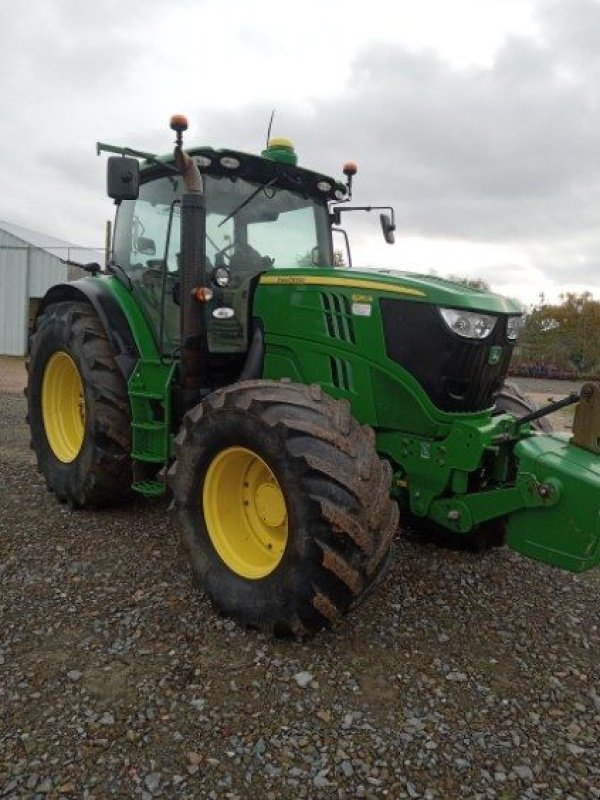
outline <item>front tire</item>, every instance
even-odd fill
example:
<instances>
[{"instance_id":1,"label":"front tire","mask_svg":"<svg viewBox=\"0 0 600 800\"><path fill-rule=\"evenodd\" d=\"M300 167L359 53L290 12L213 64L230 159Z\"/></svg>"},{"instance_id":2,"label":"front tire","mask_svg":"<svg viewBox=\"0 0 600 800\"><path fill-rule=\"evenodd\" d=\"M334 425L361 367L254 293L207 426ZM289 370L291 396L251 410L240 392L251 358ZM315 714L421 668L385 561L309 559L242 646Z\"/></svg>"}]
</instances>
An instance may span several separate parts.
<instances>
[{"instance_id":1,"label":"front tire","mask_svg":"<svg viewBox=\"0 0 600 800\"><path fill-rule=\"evenodd\" d=\"M50 305L38 318L31 342L31 354L28 366L28 420L31 430L31 445L37 457L38 468L44 477L48 487L61 502L68 502L72 507L116 505L130 493L132 468L130 458L131 440L129 404L126 382L116 363L113 350L103 326L91 306L82 302L65 301Z\"/></svg>"},{"instance_id":2,"label":"front tire","mask_svg":"<svg viewBox=\"0 0 600 800\"><path fill-rule=\"evenodd\" d=\"M539 409L533 398L522 390L517 384L511 381L506 381L495 398L495 407L503 412L508 412L519 418ZM506 517L482 523L478 528L469 538L474 549L483 552L494 547L500 547L504 544L506 528ZM547 417L541 417L531 423L533 430L539 433L549 433L553 430L552 425Z\"/></svg>"},{"instance_id":3,"label":"front tire","mask_svg":"<svg viewBox=\"0 0 600 800\"><path fill-rule=\"evenodd\" d=\"M522 390L517 384L511 381L507 381L503 385L501 389L495 398L495 402L496 408L504 412L510 413L517 417L522 417L531 412L538 410L538 406L533 398ZM542 433L551 433L553 428L551 423L547 417L541 417L531 423L533 429Z\"/></svg>"},{"instance_id":4,"label":"front tire","mask_svg":"<svg viewBox=\"0 0 600 800\"><path fill-rule=\"evenodd\" d=\"M215 392L187 414L176 442L176 462L170 474L185 547L189 555L194 576L218 610L244 624L279 634L306 635L335 622L370 589L387 562L398 521L398 507L390 498L391 468L377 457L372 429L356 424L345 401L335 401L316 387L269 381L246 381Z\"/></svg>"}]
</instances>

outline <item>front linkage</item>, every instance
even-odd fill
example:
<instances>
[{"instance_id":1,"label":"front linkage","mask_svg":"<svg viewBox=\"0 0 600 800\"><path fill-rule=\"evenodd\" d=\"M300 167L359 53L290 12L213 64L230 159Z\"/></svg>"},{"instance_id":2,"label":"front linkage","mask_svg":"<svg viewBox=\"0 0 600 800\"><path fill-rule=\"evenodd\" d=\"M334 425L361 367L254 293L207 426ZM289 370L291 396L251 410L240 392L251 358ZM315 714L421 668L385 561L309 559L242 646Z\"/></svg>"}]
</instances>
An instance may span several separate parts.
<instances>
[{"instance_id":1,"label":"front linkage","mask_svg":"<svg viewBox=\"0 0 600 800\"><path fill-rule=\"evenodd\" d=\"M471 420L456 421L443 441L436 442L409 435L382 432L378 437L378 448L389 454L401 468L394 475L393 491L401 502L416 518L427 518L443 528L458 534L470 534L494 520L503 519L506 527L506 544L524 554L569 570L582 571L595 566L600 560L600 465L597 457L600 452L600 383L586 383L581 392L545 406L519 418L503 414L481 423ZM531 423L559 409L578 402L572 436L533 434Z\"/></svg>"}]
</instances>

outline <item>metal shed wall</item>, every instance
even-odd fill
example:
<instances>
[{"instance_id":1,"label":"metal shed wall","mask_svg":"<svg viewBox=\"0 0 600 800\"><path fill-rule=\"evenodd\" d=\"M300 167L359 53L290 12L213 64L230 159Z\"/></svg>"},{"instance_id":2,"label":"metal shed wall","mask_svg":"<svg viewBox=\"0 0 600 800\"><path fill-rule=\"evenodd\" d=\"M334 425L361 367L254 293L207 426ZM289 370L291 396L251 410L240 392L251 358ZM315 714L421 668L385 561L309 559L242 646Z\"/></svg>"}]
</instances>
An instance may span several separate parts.
<instances>
[{"instance_id":1,"label":"metal shed wall","mask_svg":"<svg viewBox=\"0 0 600 800\"><path fill-rule=\"evenodd\" d=\"M27 289L27 250L7 250L0 248L0 354L21 355L25 354L27 347L27 327L28 307L29 303Z\"/></svg>"},{"instance_id":2,"label":"metal shed wall","mask_svg":"<svg viewBox=\"0 0 600 800\"><path fill-rule=\"evenodd\" d=\"M0 354L17 355L25 355L27 351L27 340L30 298L41 298L52 285L68 279L68 268L55 256L31 245L0 228Z\"/></svg>"}]
</instances>

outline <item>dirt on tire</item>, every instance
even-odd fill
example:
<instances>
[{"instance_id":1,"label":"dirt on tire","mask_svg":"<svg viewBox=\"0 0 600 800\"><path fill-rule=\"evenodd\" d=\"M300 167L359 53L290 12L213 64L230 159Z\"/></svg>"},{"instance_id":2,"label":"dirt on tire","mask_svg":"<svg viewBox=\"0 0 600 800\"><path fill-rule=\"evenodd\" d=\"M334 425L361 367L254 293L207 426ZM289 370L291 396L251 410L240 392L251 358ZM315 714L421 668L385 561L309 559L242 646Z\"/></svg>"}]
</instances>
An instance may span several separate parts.
<instances>
[{"instance_id":1,"label":"dirt on tire","mask_svg":"<svg viewBox=\"0 0 600 800\"><path fill-rule=\"evenodd\" d=\"M28 418L31 428L31 445L36 455L39 470L44 477L48 487L61 501L77 507L89 505L115 505L130 496L132 476L130 408L126 381L116 363L113 350L105 330L92 307L84 302L64 301L52 304L38 317L31 341L31 355L28 364ZM58 456L48 438L44 416L44 381L51 358L61 354L66 356L79 375L83 392L83 437L77 455L69 460Z\"/></svg>"},{"instance_id":2,"label":"dirt on tire","mask_svg":"<svg viewBox=\"0 0 600 800\"><path fill-rule=\"evenodd\" d=\"M386 563L398 521L398 505L390 499L391 467L377 456L372 428L361 426L351 417L349 403L331 398L318 387L271 381L246 381L216 392L186 415L182 429L176 440L176 463L169 474L184 541L197 580L219 610L241 622L282 634L307 635L335 622L364 596ZM203 482L212 460L229 447L241 446L255 452L273 471L286 498L289 533L283 558L272 572L259 580L249 581L228 567L215 551L200 500Z\"/></svg>"}]
</instances>

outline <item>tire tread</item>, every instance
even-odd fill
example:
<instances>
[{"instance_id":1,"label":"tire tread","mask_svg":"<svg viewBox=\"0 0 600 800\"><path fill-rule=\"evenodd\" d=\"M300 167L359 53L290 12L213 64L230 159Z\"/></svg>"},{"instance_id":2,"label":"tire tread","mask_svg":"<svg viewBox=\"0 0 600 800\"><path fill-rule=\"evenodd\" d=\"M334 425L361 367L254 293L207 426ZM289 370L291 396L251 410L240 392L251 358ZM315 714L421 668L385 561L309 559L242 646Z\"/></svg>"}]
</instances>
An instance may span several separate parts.
<instances>
[{"instance_id":1,"label":"tire tread","mask_svg":"<svg viewBox=\"0 0 600 800\"><path fill-rule=\"evenodd\" d=\"M264 380L239 382L215 392L186 414L181 430L175 440L177 472L172 469L169 474L174 492L175 507L184 518L184 532L192 529L191 515L198 513L192 493L193 476L189 466L192 452L198 448L201 432L214 416L228 410L249 414L280 434L290 460L300 465L303 488L314 510L315 523L320 529L315 539L318 560L316 578L308 590L308 597L284 619L258 621L258 626L273 631L285 628L297 634L297 619L301 620L303 634L336 623L367 591L388 556L398 523L398 506L390 499L391 467L377 456L373 429L358 424L351 416L348 401L332 399L318 387ZM240 609L237 621L257 625L250 609ZM221 604L220 597L210 597L218 609ZM187 540L188 552L193 549ZM201 583L202 575L195 575Z\"/></svg>"}]
</instances>

